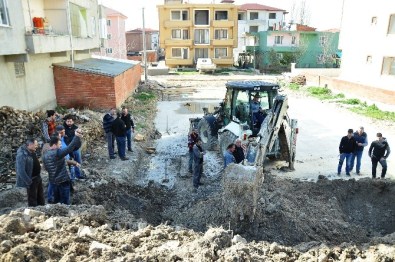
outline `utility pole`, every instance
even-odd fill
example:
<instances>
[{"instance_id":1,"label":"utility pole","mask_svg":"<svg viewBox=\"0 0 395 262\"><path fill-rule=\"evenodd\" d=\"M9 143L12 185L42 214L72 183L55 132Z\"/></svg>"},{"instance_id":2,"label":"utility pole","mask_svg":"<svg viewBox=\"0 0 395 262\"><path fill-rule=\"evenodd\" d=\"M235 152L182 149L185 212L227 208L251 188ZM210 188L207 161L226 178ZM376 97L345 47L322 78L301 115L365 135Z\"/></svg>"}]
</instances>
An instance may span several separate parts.
<instances>
[{"instance_id":1,"label":"utility pole","mask_svg":"<svg viewBox=\"0 0 395 262\"><path fill-rule=\"evenodd\" d=\"M67 3L67 16L69 39L70 43L71 55L71 63L73 69L74 67L74 55L73 38L71 24L71 13L70 4L70 0L68 0Z\"/></svg>"},{"instance_id":2,"label":"utility pole","mask_svg":"<svg viewBox=\"0 0 395 262\"><path fill-rule=\"evenodd\" d=\"M144 79L146 83L147 81L147 64L146 47L146 42L145 25L144 10L144 6L142 9L143 28L143 32L142 30L143 36L143 48L144 64Z\"/></svg>"}]
</instances>

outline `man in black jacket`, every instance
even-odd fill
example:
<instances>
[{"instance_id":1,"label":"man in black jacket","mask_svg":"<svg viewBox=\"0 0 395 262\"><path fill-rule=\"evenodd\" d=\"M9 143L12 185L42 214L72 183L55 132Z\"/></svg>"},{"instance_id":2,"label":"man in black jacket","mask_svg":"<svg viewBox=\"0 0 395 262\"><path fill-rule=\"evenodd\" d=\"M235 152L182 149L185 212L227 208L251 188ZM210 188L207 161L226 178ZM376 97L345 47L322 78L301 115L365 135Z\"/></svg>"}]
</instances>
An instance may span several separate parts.
<instances>
[{"instance_id":1,"label":"man in black jacket","mask_svg":"<svg viewBox=\"0 0 395 262\"><path fill-rule=\"evenodd\" d=\"M134 123L132 119L130 114L128 113L128 109L125 107L123 107L122 110L122 114L121 118L124 123L125 123L126 127L126 131L127 147L129 152L133 152L131 145L132 145L132 133L134 133Z\"/></svg>"},{"instance_id":2,"label":"man in black jacket","mask_svg":"<svg viewBox=\"0 0 395 262\"><path fill-rule=\"evenodd\" d=\"M242 146L241 139L236 139L235 144L235 149L233 153L233 155L235 158L236 163L238 164L240 163L245 159L244 150Z\"/></svg>"},{"instance_id":3,"label":"man in black jacket","mask_svg":"<svg viewBox=\"0 0 395 262\"><path fill-rule=\"evenodd\" d=\"M38 146L37 140L33 139L28 139L25 144L18 149L16 159L16 187L22 187L27 189L28 205L29 206L45 205L44 193L43 189L42 180L40 175L41 169L40 163L38 159L36 154L36 150Z\"/></svg>"},{"instance_id":4,"label":"man in black jacket","mask_svg":"<svg viewBox=\"0 0 395 262\"><path fill-rule=\"evenodd\" d=\"M74 117L71 115L66 115L64 118L65 122L64 123L65 132L64 141L68 147L69 143L70 144L73 139L75 135L75 130L79 129L77 128L79 127L74 124ZM82 164L81 149L77 148L75 151L70 154L70 157L81 165ZM85 178L85 175L84 175L79 167L75 166L74 170L74 174L76 178L81 179Z\"/></svg>"},{"instance_id":5,"label":"man in black jacket","mask_svg":"<svg viewBox=\"0 0 395 262\"><path fill-rule=\"evenodd\" d=\"M114 108L111 108L109 112L104 115L103 120L103 128L105 132L105 136L107 143L108 147L108 151L110 159L115 159L114 146L115 137L112 132L111 130L112 128L112 124L115 119L116 112Z\"/></svg>"},{"instance_id":6,"label":"man in black jacket","mask_svg":"<svg viewBox=\"0 0 395 262\"><path fill-rule=\"evenodd\" d=\"M352 156L355 150L357 145L355 140L353 137L353 129L348 129L348 133L347 136L342 137L339 147L340 158L339 161L337 173L339 176L341 173L342 166L343 164L345 158L346 160L346 175L350 177L351 163Z\"/></svg>"},{"instance_id":7,"label":"man in black jacket","mask_svg":"<svg viewBox=\"0 0 395 262\"><path fill-rule=\"evenodd\" d=\"M376 174L377 164L380 163L382 167L382 169L381 178L384 179L386 174L387 169L387 165L386 160L390 154L390 148L388 143L385 138L383 138L381 133L377 133L377 140L372 142L369 149L369 156L371 157L372 165L372 178L376 178Z\"/></svg>"},{"instance_id":8,"label":"man in black jacket","mask_svg":"<svg viewBox=\"0 0 395 262\"><path fill-rule=\"evenodd\" d=\"M112 132L114 135L117 141L118 153L122 161L130 159L125 156L126 152L125 153L126 145L126 126L124 122L122 121L120 112L117 113L117 117L112 123Z\"/></svg>"},{"instance_id":9,"label":"man in black jacket","mask_svg":"<svg viewBox=\"0 0 395 262\"><path fill-rule=\"evenodd\" d=\"M43 157L43 161L45 168L48 172L49 182L53 184L54 196L54 202L70 205L70 194L71 180L67 170L65 157L74 151L81 146L81 142L82 134L80 129L76 129L74 137L70 144L65 148L61 148L61 141L59 136L51 136L50 146L49 150L44 153Z\"/></svg>"}]
</instances>

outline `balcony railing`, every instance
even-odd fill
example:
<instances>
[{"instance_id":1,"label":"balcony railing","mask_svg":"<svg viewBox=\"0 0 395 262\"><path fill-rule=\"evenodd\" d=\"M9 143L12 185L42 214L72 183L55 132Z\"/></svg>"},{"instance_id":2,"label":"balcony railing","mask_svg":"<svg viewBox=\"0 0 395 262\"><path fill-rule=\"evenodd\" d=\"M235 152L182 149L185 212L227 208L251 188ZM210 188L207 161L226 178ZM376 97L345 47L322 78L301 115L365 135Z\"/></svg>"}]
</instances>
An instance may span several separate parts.
<instances>
[{"instance_id":1,"label":"balcony railing","mask_svg":"<svg viewBox=\"0 0 395 262\"><path fill-rule=\"evenodd\" d=\"M215 20L213 21L212 22L212 26L214 27L218 27L225 28L232 27L236 24L235 23L234 21L224 20Z\"/></svg>"},{"instance_id":2,"label":"balcony railing","mask_svg":"<svg viewBox=\"0 0 395 262\"><path fill-rule=\"evenodd\" d=\"M191 39L166 39L165 42L165 46L186 46L184 47L192 46L193 44L193 40Z\"/></svg>"},{"instance_id":3,"label":"balcony railing","mask_svg":"<svg viewBox=\"0 0 395 262\"><path fill-rule=\"evenodd\" d=\"M176 21L172 20L168 20L164 22L164 27L169 28L175 28L188 27L192 26L192 21L190 20L184 20Z\"/></svg>"},{"instance_id":4,"label":"balcony railing","mask_svg":"<svg viewBox=\"0 0 395 262\"><path fill-rule=\"evenodd\" d=\"M235 40L233 39L213 39L215 40L211 40L211 45L218 46L234 46L235 44Z\"/></svg>"}]
</instances>

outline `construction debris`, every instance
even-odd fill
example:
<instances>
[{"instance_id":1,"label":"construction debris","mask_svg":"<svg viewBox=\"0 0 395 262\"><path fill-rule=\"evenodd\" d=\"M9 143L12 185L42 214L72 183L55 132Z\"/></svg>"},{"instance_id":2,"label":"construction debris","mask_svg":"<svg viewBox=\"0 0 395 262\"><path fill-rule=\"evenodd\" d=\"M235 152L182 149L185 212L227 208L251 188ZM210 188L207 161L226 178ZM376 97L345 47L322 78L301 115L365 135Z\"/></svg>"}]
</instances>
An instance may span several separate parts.
<instances>
[{"instance_id":1,"label":"construction debris","mask_svg":"<svg viewBox=\"0 0 395 262\"><path fill-rule=\"evenodd\" d=\"M290 83L294 83L300 85L305 85L306 83L306 77L303 75L299 75L292 77L290 81Z\"/></svg>"}]
</instances>

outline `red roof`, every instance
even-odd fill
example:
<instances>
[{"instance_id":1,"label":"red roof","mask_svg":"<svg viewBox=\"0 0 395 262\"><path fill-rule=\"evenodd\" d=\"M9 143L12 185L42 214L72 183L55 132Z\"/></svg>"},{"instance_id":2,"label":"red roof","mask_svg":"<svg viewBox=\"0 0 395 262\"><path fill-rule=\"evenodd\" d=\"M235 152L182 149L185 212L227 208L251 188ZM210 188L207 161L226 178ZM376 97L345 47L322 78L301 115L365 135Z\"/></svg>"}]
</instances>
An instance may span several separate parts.
<instances>
[{"instance_id":1,"label":"red roof","mask_svg":"<svg viewBox=\"0 0 395 262\"><path fill-rule=\"evenodd\" d=\"M120 16L126 18L124 19L129 18L120 12L116 10L109 8L105 6L102 7L104 7L106 16Z\"/></svg>"},{"instance_id":2,"label":"red roof","mask_svg":"<svg viewBox=\"0 0 395 262\"><path fill-rule=\"evenodd\" d=\"M268 6L255 3L246 3L248 4L244 4L240 6L239 5L239 10L245 11L250 10L256 10L273 11L285 11L287 10L280 9L273 7Z\"/></svg>"},{"instance_id":3,"label":"red roof","mask_svg":"<svg viewBox=\"0 0 395 262\"><path fill-rule=\"evenodd\" d=\"M306 25L296 24L296 31L314 31L317 29Z\"/></svg>"}]
</instances>

